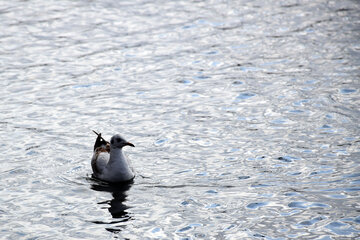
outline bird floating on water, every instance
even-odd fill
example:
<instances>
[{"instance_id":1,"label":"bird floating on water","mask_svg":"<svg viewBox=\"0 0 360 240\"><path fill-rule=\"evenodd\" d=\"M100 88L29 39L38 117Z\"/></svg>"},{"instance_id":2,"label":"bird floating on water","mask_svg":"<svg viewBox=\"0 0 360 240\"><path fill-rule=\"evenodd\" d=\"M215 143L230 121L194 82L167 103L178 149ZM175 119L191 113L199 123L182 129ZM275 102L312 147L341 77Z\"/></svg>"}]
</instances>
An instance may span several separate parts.
<instances>
[{"instance_id":1,"label":"bird floating on water","mask_svg":"<svg viewBox=\"0 0 360 240\"><path fill-rule=\"evenodd\" d=\"M135 147L133 144L127 141L122 137L118 134L114 135L109 142L102 138L101 133L98 133L93 130L94 133L98 135L94 145L94 151L91 163L94 177L104 181L113 183L118 182L126 182L132 180L135 176L134 172L130 166L128 160L124 154L123 155L122 149L124 146L128 146Z\"/></svg>"}]
</instances>

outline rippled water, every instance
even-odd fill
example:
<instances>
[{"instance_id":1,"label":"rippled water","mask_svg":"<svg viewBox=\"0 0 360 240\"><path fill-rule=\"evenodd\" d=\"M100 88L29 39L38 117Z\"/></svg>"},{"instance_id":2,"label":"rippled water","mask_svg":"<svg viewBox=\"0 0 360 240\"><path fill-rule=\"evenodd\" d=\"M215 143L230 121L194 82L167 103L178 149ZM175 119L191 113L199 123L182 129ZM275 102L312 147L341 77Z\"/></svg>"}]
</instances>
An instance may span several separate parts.
<instances>
[{"instance_id":1,"label":"rippled water","mask_svg":"<svg viewBox=\"0 0 360 240\"><path fill-rule=\"evenodd\" d=\"M1 141L0 200L0 236L4 239L105 239L120 238L141 239L145 238L178 239L354 239L360 236L360 132L359 128L360 108L359 84L360 68L360 5L358 1L200 1L84 1L0 1L0 129ZM102 132L106 139L119 132L137 148L126 150L137 173L134 183L128 186L109 186L91 179L90 159L95 138L92 129Z\"/></svg>"}]
</instances>

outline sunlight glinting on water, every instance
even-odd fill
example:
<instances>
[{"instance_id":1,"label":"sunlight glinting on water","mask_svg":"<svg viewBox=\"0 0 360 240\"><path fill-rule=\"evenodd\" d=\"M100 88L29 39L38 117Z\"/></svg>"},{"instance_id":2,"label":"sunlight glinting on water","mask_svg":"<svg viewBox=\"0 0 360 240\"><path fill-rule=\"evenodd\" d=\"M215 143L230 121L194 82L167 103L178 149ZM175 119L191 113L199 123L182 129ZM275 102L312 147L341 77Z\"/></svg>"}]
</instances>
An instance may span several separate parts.
<instances>
[{"instance_id":1,"label":"sunlight glinting on water","mask_svg":"<svg viewBox=\"0 0 360 240\"><path fill-rule=\"evenodd\" d=\"M0 3L0 118L1 149L5 157L1 158L0 185L0 237L6 239L110 239L114 238L149 239L354 239L360 236L359 193L359 104L359 11L360 5L355 1L173 1L54 1L33 0L29 1L8 1ZM95 139L92 129L102 133L107 141L117 132L134 144L136 148L123 148L137 174L132 185L109 185L91 178L92 171L90 163Z\"/></svg>"}]
</instances>

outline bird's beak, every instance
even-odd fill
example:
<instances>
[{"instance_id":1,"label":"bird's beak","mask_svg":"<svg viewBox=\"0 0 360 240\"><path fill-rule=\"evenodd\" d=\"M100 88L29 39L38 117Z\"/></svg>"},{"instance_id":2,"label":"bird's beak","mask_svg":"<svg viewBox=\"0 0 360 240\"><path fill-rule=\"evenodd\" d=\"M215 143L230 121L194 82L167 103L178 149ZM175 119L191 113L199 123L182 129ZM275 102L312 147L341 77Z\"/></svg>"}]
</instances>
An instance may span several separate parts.
<instances>
[{"instance_id":1,"label":"bird's beak","mask_svg":"<svg viewBox=\"0 0 360 240\"><path fill-rule=\"evenodd\" d=\"M132 146L130 147L135 147L135 145L129 142L128 142L124 145Z\"/></svg>"}]
</instances>

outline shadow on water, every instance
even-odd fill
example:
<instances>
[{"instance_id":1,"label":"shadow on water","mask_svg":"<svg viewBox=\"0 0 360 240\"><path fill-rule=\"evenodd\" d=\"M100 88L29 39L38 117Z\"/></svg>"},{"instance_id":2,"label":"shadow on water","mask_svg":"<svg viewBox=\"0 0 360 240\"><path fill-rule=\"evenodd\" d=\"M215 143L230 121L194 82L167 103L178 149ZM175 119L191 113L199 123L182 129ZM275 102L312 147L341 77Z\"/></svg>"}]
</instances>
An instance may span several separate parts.
<instances>
[{"instance_id":1,"label":"shadow on water","mask_svg":"<svg viewBox=\"0 0 360 240\"><path fill-rule=\"evenodd\" d=\"M92 178L91 179L92 183L91 185L91 189L102 192L107 192L112 193L113 199L97 203L103 205L108 205L108 210L112 216L114 220L109 222L97 221L93 221L93 223L100 224L113 224L124 223L132 219L127 210L131 207L125 204L127 196L127 191L132 187L133 181L122 183L112 184L108 183ZM111 232L117 232L121 231L125 226L121 225L116 228L107 228L105 229Z\"/></svg>"}]
</instances>

